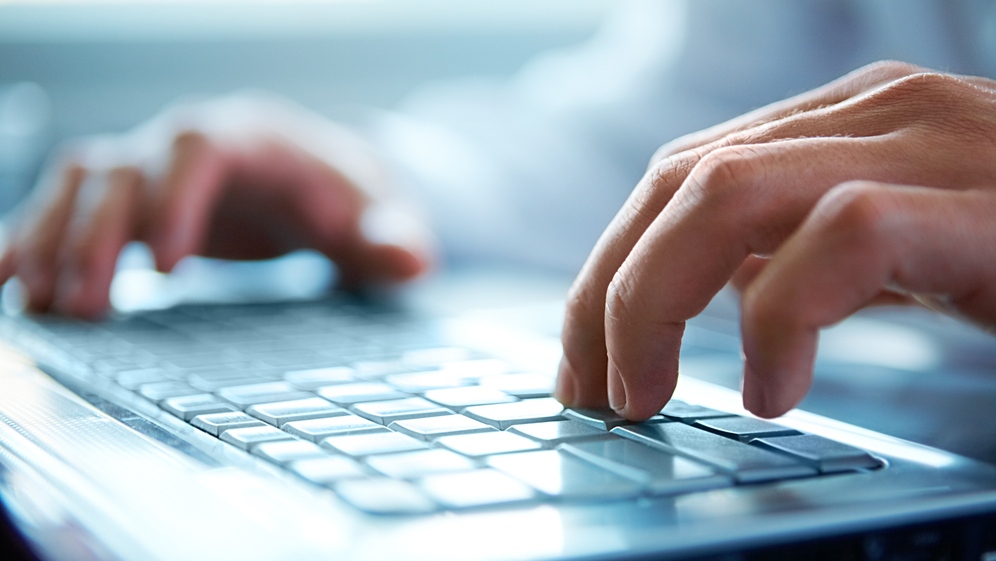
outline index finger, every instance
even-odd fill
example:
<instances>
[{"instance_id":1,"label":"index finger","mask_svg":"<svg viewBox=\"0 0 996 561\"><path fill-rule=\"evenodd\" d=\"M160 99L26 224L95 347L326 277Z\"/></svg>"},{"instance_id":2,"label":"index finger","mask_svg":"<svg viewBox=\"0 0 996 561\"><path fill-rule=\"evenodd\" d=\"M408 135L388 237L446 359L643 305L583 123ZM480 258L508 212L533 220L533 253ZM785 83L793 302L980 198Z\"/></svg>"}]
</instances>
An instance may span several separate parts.
<instances>
[{"instance_id":1,"label":"index finger","mask_svg":"<svg viewBox=\"0 0 996 561\"><path fill-rule=\"evenodd\" d=\"M733 147L713 152L698 165L684 186L642 236L614 276L607 292L604 320L607 365L606 376L609 405L620 414L636 421L656 414L669 399L677 379L677 361L684 321L699 314L750 254L769 254L795 230L819 198L831 187L856 175L870 176L888 172L880 149L864 140L844 138L794 140L768 144Z\"/></svg>"},{"instance_id":2,"label":"index finger","mask_svg":"<svg viewBox=\"0 0 996 561\"><path fill-rule=\"evenodd\" d=\"M893 61L869 65L817 89L771 105L701 132L678 139L662 147L652 159L650 168L596 244L570 291L562 336L564 353L558 374L556 393L558 399L568 406L603 407L608 405L605 373L607 365L604 325L606 291L614 275L642 235L668 203L694 167L711 151L736 142L730 135L748 130L759 123L770 122L815 108L839 103L871 88L923 70L916 66ZM837 131L816 130L817 134L837 134Z\"/></svg>"},{"instance_id":3,"label":"index finger","mask_svg":"<svg viewBox=\"0 0 996 561\"><path fill-rule=\"evenodd\" d=\"M603 321L605 311L606 293L613 276L650 225L671 201L672 196L682 187L691 172L708 158L732 147L750 144L763 145L788 138L811 137L863 136L872 137L890 132L879 120L869 119L860 111L839 104L832 109L836 118L827 118L826 111L815 111L796 113L773 122L726 136L708 144L672 156L654 166L643 178L596 244L570 292L562 336L564 355L559 371L556 395L567 406L602 407L608 405L607 394L613 390L606 386L607 359ZM823 100L833 99L831 94L849 99L853 92L845 87L821 94ZM721 172L724 168L720 157L720 166L712 166ZM826 155L813 153L817 159Z\"/></svg>"}]
</instances>

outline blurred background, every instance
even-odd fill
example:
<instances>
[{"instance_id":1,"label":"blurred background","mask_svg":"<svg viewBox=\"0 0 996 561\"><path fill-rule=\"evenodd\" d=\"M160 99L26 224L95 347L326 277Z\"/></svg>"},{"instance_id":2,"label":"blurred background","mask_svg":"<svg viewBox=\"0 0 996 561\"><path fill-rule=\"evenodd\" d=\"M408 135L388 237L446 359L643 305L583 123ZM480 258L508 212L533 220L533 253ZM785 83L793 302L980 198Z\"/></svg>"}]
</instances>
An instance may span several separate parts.
<instances>
[{"instance_id":1,"label":"blurred background","mask_svg":"<svg viewBox=\"0 0 996 561\"><path fill-rule=\"evenodd\" d=\"M470 2L455 0L154 0L0 0L0 211L6 211L27 188L45 152L58 141L76 136L126 130L181 96L211 96L246 88L259 88L283 94L325 114L348 119L354 107L391 107L422 82L464 76L508 76L539 52L582 42L593 33L612 4L606 0L477 0Z\"/></svg>"}]
</instances>

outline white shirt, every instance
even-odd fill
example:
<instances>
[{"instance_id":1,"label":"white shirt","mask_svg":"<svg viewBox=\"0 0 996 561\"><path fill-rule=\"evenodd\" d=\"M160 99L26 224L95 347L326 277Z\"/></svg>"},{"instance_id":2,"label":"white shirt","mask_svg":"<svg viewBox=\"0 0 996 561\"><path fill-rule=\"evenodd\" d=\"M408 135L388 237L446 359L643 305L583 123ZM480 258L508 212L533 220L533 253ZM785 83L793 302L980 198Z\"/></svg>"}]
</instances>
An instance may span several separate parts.
<instances>
[{"instance_id":1,"label":"white shirt","mask_svg":"<svg viewBox=\"0 0 996 561\"><path fill-rule=\"evenodd\" d=\"M623 2L591 40L576 48L539 57L510 81L469 80L426 87L376 123L372 135L426 204L450 259L516 260L576 272L599 235L638 181L655 149L673 138L723 121L745 111L818 86L874 60L897 59L941 70L994 77L996 68L996 0L724 0L654 1Z\"/></svg>"}]
</instances>

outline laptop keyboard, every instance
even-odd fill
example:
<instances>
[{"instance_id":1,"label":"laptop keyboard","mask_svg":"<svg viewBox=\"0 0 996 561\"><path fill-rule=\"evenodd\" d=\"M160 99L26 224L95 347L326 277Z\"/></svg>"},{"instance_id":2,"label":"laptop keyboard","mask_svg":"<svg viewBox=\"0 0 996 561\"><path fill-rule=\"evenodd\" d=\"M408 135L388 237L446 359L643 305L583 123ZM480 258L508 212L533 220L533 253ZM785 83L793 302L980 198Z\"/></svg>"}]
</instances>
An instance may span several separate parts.
<instances>
[{"instance_id":1,"label":"laptop keyboard","mask_svg":"<svg viewBox=\"0 0 996 561\"><path fill-rule=\"evenodd\" d=\"M882 462L865 451L759 419L737 416L703 406L673 401L650 420L636 425L610 412L563 408L552 396L554 373L522 371L499 359L453 344L441 323L347 299L316 302L230 306L188 306L133 315L96 326L53 317L18 323L17 333L55 346L68 358L212 436L287 470L311 484L329 489L359 510L379 514L407 514L547 502L599 501L682 494L733 486L880 468Z\"/></svg>"}]
</instances>

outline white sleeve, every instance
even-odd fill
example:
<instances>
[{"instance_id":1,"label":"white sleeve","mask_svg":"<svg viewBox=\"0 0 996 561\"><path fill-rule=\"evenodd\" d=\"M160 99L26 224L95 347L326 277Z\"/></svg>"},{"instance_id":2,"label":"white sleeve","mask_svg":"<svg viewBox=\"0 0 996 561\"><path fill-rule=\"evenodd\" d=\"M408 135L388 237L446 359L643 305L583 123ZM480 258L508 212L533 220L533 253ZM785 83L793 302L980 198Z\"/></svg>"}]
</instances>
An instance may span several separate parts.
<instances>
[{"instance_id":1,"label":"white sleeve","mask_svg":"<svg viewBox=\"0 0 996 561\"><path fill-rule=\"evenodd\" d=\"M758 0L750 2L722 0L623 2L591 40L576 48L543 56L527 65L511 81L467 80L427 87L413 95L396 112L378 118L372 136L427 205L450 260L480 257L490 260L511 260L575 271L645 170L647 161L657 147L675 137L719 122L756 107L817 86L873 59L886 48L868 39L884 40L879 32L887 25L896 0ZM927 28L944 0L904 0L917 6Z\"/></svg>"}]
</instances>

